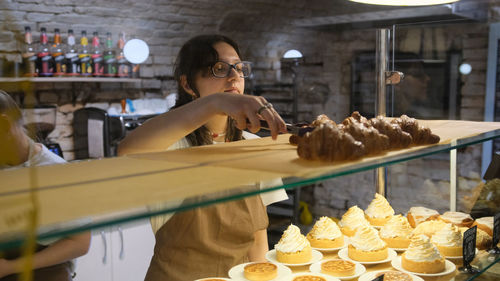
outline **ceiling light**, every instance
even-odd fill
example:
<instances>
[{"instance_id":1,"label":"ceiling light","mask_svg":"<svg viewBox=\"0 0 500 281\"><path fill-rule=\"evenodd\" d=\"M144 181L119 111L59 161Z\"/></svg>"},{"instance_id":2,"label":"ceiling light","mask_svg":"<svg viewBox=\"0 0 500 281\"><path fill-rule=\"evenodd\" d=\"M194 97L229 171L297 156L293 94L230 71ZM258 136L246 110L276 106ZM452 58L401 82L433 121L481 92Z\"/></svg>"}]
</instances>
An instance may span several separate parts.
<instances>
[{"instance_id":1,"label":"ceiling light","mask_svg":"<svg viewBox=\"0 0 500 281\"><path fill-rule=\"evenodd\" d=\"M349 0L349 1L367 4L381 5L398 6L420 6L433 5L446 4L459 1L460 0Z\"/></svg>"}]
</instances>

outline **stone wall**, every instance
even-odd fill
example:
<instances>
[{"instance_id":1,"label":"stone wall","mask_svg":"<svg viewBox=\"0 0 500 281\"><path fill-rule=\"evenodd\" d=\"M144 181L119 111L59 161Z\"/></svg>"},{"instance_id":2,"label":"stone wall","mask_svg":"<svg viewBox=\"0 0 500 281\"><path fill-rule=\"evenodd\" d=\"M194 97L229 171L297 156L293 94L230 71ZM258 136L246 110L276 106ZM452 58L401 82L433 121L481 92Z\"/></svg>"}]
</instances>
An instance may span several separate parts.
<instances>
[{"instance_id":1,"label":"stone wall","mask_svg":"<svg viewBox=\"0 0 500 281\"><path fill-rule=\"evenodd\" d=\"M195 35L205 33L220 33L228 35L239 42L244 59L255 62L253 79L248 85L291 81L291 73L281 69L280 58L287 49L298 49L303 53L307 62L319 63L323 65L305 65L294 68L299 96L299 120L310 120L323 112L338 122L350 114L350 102L352 61L356 52L375 50L375 29L340 30L332 29L323 31L295 27L292 23L294 19L316 16L324 16L345 6L337 7L335 1L325 0L303 1L299 0L281 1L254 0L248 1L212 0L182 1L178 0L163 1L153 0L133 1L129 0L91 1L61 0L11 0L0 2L0 19L4 24L0 29L0 57L7 61L18 61L24 25L31 26L36 39L41 27L46 27L51 34L55 28L60 28L64 35L68 28L74 29L78 39L81 30L98 31L101 35L111 31L116 42L118 32L125 31L128 38L136 37L145 40L150 46L151 56L141 67L141 83L38 83L34 84L35 96L40 103L54 103L59 105L57 129L48 137L61 144L67 160L73 159L72 126L72 112L88 103L112 103L124 98L139 98L147 96L164 96L177 90L171 78L175 56L183 42ZM439 52L458 49L473 68L473 73L462 78L460 119L481 120L483 112L488 30L487 23L405 27L397 33L398 49L415 48L427 54L429 41L422 42L414 35L432 32L434 45L439 47ZM448 185L448 167L447 155L440 155L394 165L389 168L390 198L398 212L405 212L411 205L420 204L444 210ZM341 215L347 207L357 204L364 209L374 195L373 170L322 182L314 188L303 189L314 206L313 211L316 215ZM459 152L460 196L467 194L479 179L480 147L475 146ZM24 97L18 90L7 88L20 103ZM492 18L498 18L498 7L491 7Z\"/></svg>"}]
</instances>

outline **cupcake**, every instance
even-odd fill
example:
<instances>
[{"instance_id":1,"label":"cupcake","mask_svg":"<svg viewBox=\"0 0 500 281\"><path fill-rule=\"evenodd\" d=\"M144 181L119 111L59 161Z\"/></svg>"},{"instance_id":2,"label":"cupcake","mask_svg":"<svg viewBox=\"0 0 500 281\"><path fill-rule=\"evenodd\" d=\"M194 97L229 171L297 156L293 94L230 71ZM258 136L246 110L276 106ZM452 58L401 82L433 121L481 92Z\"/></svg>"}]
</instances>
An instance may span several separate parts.
<instances>
[{"instance_id":1,"label":"cupcake","mask_svg":"<svg viewBox=\"0 0 500 281\"><path fill-rule=\"evenodd\" d=\"M336 248L340 247L344 245L344 240L343 235L336 223L329 217L323 216L317 221L311 230L306 237L310 243L312 247L321 248Z\"/></svg>"},{"instance_id":2,"label":"cupcake","mask_svg":"<svg viewBox=\"0 0 500 281\"><path fill-rule=\"evenodd\" d=\"M443 214L439 216L439 219L447 223L450 223L459 227L470 227L474 221L470 215L465 213L448 211Z\"/></svg>"},{"instance_id":3,"label":"cupcake","mask_svg":"<svg viewBox=\"0 0 500 281\"><path fill-rule=\"evenodd\" d=\"M385 197L377 193L376 193L374 198L369 205L365 211L366 217L370 224L374 226L383 226L395 213L393 209L388 202Z\"/></svg>"},{"instance_id":4,"label":"cupcake","mask_svg":"<svg viewBox=\"0 0 500 281\"><path fill-rule=\"evenodd\" d=\"M407 248L410 242L410 238L412 234L413 229L410 225L406 217L399 215L392 217L381 229L379 234L380 234L381 239L385 241L390 248Z\"/></svg>"},{"instance_id":5,"label":"cupcake","mask_svg":"<svg viewBox=\"0 0 500 281\"><path fill-rule=\"evenodd\" d=\"M430 238L438 231L442 229L446 224L446 223L440 220L433 220L429 221L426 221L420 224L413 230L413 234L416 235L423 234L429 237Z\"/></svg>"},{"instance_id":6,"label":"cupcake","mask_svg":"<svg viewBox=\"0 0 500 281\"><path fill-rule=\"evenodd\" d=\"M380 261L386 259L388 256L388 250L387 245L379 236L377 230L370 226L363 226L358 228L354 236L350 238L350 244L348 247L348 257L356 261L365 262Z\"/></svg>"},{"instance_id":7,"label":"cupcake","mask_svg":"<svg viewBox=\"0 0 500 281\"><path fill-rule=\"evenodd\" d=\"M301 234L300 229L296 226L291 224L284 232L279 242L275 245L277 260L282 263L287 263L291 264L304 263L310 261L312 257L312 250L309 241Z\"/></svg>"},{"instance_id":8,"label":"cupcake","mask_svg":"<svg viewBox=\"0 0 500 281\"><path fill-rule=\"evenodd\" d=\"M441 254L445 257L453 257L462 256L463 248L463 242L462 235L458 227L454 225L450 224L446 224L442 229L438 231L432 236L431 241L437 247Z\"/></svg>"},{"instance_id":9,"label":"cupcake","mask_svg":"<svg viewBox=\"0 0 500 281\"><path fill-rule=\"evenodd\" d=\"M352 206L354 207L349 208L346 213L342 216L341 220L339 223L340 228L343 234L350 237L354 235L356 231L357 228L361 226L370 226L369 222L366 219L363 210L356 206Z\"/></svg>"},{"instance_id":10,"label":"cupcake","mask_svg":"<svg viewBox=\"0 0 500 281\"><path fill-rule=\"evenodd\" d=\"M413 272L420 273L437 273L441 272L445 270L445 259L441 255L438 249L431 243L429 238L425 235L421 234L412 237L410 244L407 250L402 254L401 259L401 264L403 269Z\"/></svg>"},{"instance_id":11,"label":"cupcake","mask_svg":"<svg viewBox=\"0 0 500 281\"><path fill-rule=\"evenodd\" d=\"M437 220L439 216L439 212L435 210L419 206L415 207L411 207L407 214L407 218L411 226L414 228L421 223L425 221L433 220Z\"/></svg>"}]
</instances>

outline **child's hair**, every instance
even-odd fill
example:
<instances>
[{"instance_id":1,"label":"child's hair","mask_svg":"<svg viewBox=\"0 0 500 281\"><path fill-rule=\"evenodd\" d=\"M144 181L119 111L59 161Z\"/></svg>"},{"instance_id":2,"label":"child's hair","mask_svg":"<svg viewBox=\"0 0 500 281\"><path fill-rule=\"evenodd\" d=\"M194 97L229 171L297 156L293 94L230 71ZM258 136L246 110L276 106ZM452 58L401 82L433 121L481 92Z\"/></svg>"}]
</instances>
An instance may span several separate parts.
<instances>
[{"instance_id":1,"label":"child's hair","mask_svg":"<svg viewBox=\"0 0 500 281\"><path fill-rule=\"evenodd\" d=\"M16 103L9 94L2 90L0 90L0 114L5 114L18 124L22 126L22 113L20 109Z\"/></svg>"}]
</instances>

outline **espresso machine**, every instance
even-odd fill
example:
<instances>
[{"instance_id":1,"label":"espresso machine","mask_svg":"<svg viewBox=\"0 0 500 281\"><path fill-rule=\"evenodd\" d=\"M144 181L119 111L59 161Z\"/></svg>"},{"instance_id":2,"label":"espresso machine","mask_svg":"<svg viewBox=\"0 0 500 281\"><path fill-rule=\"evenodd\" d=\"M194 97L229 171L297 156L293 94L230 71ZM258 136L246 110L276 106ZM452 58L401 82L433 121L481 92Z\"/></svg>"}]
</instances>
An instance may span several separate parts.
<instances>
[{"instance_id":1,"label":"espresso machine","mask_svg":"<svg viewBox=\"0 0 500 281\"><path fill-rule=\"evenodd\" d=\"M28 134L32 139L45 145L49 150L63 158L63 153L61 148L59 144L52 142L48 139L48 135L55 129L56 121L57 105L38 105L32 108L24 108L22 109L24 124Z\"/></svg>"}]
</instances>

